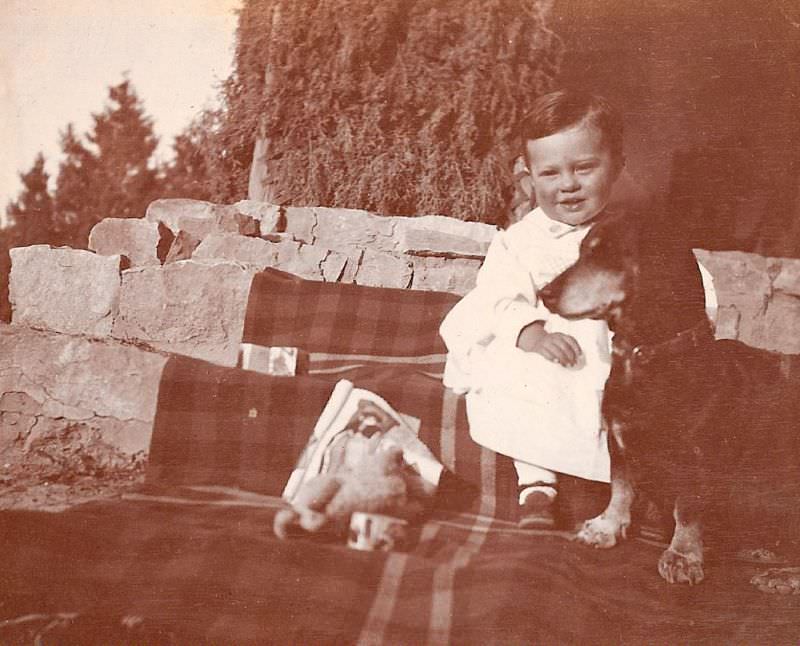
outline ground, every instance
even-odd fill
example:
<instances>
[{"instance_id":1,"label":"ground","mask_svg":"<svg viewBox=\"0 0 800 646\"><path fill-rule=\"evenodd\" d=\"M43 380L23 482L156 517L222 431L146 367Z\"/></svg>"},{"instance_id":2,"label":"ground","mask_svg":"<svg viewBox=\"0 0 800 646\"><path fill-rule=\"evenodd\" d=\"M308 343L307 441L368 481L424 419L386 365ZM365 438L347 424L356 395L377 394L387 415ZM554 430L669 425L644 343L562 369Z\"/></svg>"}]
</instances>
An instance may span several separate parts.
<instances>
[{"instance_id":1,"label":"ground","mask_svg":"<svg viewBox=\"0 0 800 646\"><path fill-rule=\"evenodd\" d=\"M96 455L82 456L76 453L73 447L55 444L24 451L18 447L11 447L0 453L0 510L11 509L24 509L57 512L88 501L119 497L143 484L145 463L144 456L136 456L125 461L113 460L98 460Z\"/></svg>"}]
</instances>

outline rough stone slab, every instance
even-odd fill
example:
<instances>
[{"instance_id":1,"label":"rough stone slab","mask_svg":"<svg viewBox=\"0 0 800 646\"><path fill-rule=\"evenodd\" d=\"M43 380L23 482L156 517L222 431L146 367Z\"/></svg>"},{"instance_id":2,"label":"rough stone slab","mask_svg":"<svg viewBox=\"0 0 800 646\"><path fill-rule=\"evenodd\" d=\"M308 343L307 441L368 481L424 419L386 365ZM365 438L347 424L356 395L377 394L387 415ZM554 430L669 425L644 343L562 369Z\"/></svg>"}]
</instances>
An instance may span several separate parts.
<instances>
[{"instance_id":1,"label":"rough stone slab","mask_svg":"<svg viewBox=\"0 0 800 646\"><path fill-rule=\"evenodd\" d=\"M765 305L757 306L751 303L744 302L735 304L735 309L739 312L738 333L737 339L750 346L764 348L765 326Z\"/></svg>"},{"instance_id":2,"label":"rough stone slab","mask_svg":"<svg viewBox=\"0 0 800 646\"><path fill-rule=\"evenodd\" d=\"M270 267L281 267L291 264L299 249L300 243L290 239L285 239L278 242L272 242L259 238L242 236L234 233L212 233L204 239L194 252L192 257L197 260L216 259L238 262L260 270Z\"/></svg>"},{"instance_id":3,"label":"rough stone slab","mask_svg":"<svg viewBox=\"0 0 800 646\"><path fill-rule=\"evenodd\" d=\"M400 288L407 288L410 284L413 272L411 265L407 260L387 253L365 249L361 262L355 277L355 283L361 285Z\"/></svg>"},{"instance_id":4,"label":"rough stone slab","mask_svg":"<svg viewBox=\"0 0 800 646\"><path fill-rule=\"evenodd\" d=\"M291 235L297 240L304 243L310 244L314 244L314 233L317 223L317 218L314 209L310 207L287 207L284 209L285 225L285 232Z\"/></svg>"},{"instance_id":5,"label":"rough stone slab","mask_svg":"<svg viewBox=\"0 0 800 646\"><path fill-rule=\"evenodd\" d=\"M92 340L80 337L35 330L20 326L0 325L0 438L8 442L23 441L30 444L31 438L53 431L53 425L63 429L75 423L97 427L110 443L124 453L131 455L148 449L157 402L159 383L166 356L112 340Z\"/></svg>"},{"instance_id":6,"label":"rough stone slab","mask_svg":"<svg viewBox=\"0 0 800 646\"><path fill-rule=\"evenodd\" d=\"M260 234L263 235L278 231L278 226L281 219L281 211L280 206L262 202L246 199L235 203L231 206L239 213L252 218L260 223Z\"/></svg>"},{"instance_id":7,"label":"rough stone slab","mask_svg":"<svg viewBox=\"0 0 800 646\"><path fill-rule=\"evenodd\" d=\"M771 291L771 279L769 271L770 262L767 258L746 252L732 251L730 252L712 252L702 257L702 262L713 276L715 289L717 293L720 305L726 305L739 301L741 296L745 296L748 300L757 299Z\"/></svg>"},{"instance_id":8,"label":"rough stone slab","mask_svg":"<svg viewBox=\"0 0 800 646\"><path fill-rule=\"evenodd\" d=\"M150 203L146 212L145 219L154 222L161 222L177 235L179 231L185 231L195 238L202 239L213 232L234 232L242 235L259 236L260 232L259 221L250 215L240 212L236 206L219 205L199 200L169 198L156 200Z\"/></svg>"},{"instance_id":9,"label":"rough stone slab","mask_svg":"<svg viewBox=\"0 0 800 646\"><path fill-rule=\"evenodd\" d=\"M9 293L14 323L66 333L102 337L110 334L117 310L120 290L120 269L121 257L117 255L103 256L88 251L65 248L52 248L46 244L10 249L12 265L9 283Z\"/></svg>"},{"instance_id":10,"label":"rough stone slab","mask_svg":"<svg viewBox=\"0 0 800 646\"><path fill-rule=\"evenodd\" d=\"M142 219L128 218L106 218L95 225L92 229L89 236L89 249L101 255L122 255L127 257L131 266L159 265L173 241L175 235L163 224Z\"/></svg>"},{"instance_id":11,"label":"rough stone slab","mask_svg":"<svg viewBox=\"0 0 800 646\"><path fill-rule=\"evenodd\" d=\"M349 260L348 255L334 251L329 251L328 255L324 259L321 264L323 280L327 282L338 282L345 276L345 269Z\"/></svg>"},{"instance_id":12,"label":"rough stone slab","mask_svg":"<svg viewBox=\"0 0 800 646\"><path fill-rule=\"evenodd\" d=\"M800 354L800 297L782 293L774 293L767 307L764 317L762 335L759 346L771 350L789 354Z\"/></svg>"},{"instance_id":13,"label":"rough stone slab","mask_svg":"<svg viewBox=\"0 0 800 646\"><path fill-rule=\"evenodd\" d=\"M231 262L187 260L158 267L131 269L123 272L118 315L114 323L112 335L120 339L144 341L158 349L190 356L229 366L236 364L251 280L256 270Z\"/></svg>"},{"instance_id":14,"label":"rough stone slab","mask_svg":"<svg viewBox=\"0 0 800 646\"><path fill-rule=\"evenodd\" d=\"M718 308L715 324L715 337L718 339L738 339L740 334L739 329L741 314L735 306L728 305Z\"/></svg>"},{"instance_id":15,"label":"rough stone slab","mask_svg":"<svg viewBox=\"0 0 800 646\"><path fill-rule=\"evenodd\" d=\"M319 281L324 280L323 265L330 252L330 250L321 246L312 244L300 244L296 253L292 256L284 259L277 267L277 268L309 280Z\"/></svg>"},{"instance_id":16,"label":"rough stone slab","mask_svg":"<svg viewBox=\"0 0 800 646\"><path fill-rule=\"evenodd\" d=\"M778 266L778 272L773 281L773 289L787 294L800 295L800 259L790 258L775 259Z\"/></svg>"},{"instance_id":17,"label":"rough stone slab","mask_svg":"<svg viewBox=\"0 0 800 646\"><path fill-rule=\"evenodd\" d=\"M413 272L412 288L422 290L441 291L464 295L474 287L482 261L463 258L446 259L439 257L429 257L421 256L412 258Z\"/></svg>"},{"instance_id":18,"label":"rough stone slab","mask_svg":"<svg viewBox=\"0 0 800 646\"><path fill-rule=\"evenodd\" d=\"M460 221L450 217L431 215L409 218L394 218L397 228L398 251L412 255L479 258L485 257L491 240L498 231L496 227L481 223Z\"/></svg>"},{"instance_id":19,"label":"rough stone slab","mask_svg":"<svg viewBox=\"0 0 800 646\"><path fill-rule=\"evenodd\" d=\"M342 274L337 281L339 282L351 284L355 282L355 278L362 260L363 254L363 250L349 250L346 252L347 260Z\"/></svg>"},{"instance_id":20,"label":"rough stone slab","mask_svg":"<svg viewBox=\"0 0 800 646\"><path fill-rule=\"evenodd\" d=\"M181 229L175 236L164 261L164 264L168 264L182 260L187 260L191 258L195 250L199 245L201 240Z\"/></svg>"},{"instance_id":21,"label":"rough stone slab","mask_svg":"<svg viewBox=\"0 0 800 646\"><path fill-rule=\"evenodd\" d=\"M194 218L202 220L212 219L217 210L217 205L208 201L180 198L166 198L155 200L149 204L145 214L145 220L153 222L161 222L176 233L183 228L180 224L181 218Z\"/></svg>"},{"instance_id":22,"label":"rough stone slab","mask_svg":"<svg viewBox=\"0 0 800 646\"><path fill-rule=\"evenodd\" d=\"M316 218L316 226L313 231L315 243L341 252L348 248L367 249L377 251L394 252L396 245L396 241L394 237L394 222L397 218L376 216L362 210L329 208L325 207L314 207Z\"/></svg>"}]
</instances>

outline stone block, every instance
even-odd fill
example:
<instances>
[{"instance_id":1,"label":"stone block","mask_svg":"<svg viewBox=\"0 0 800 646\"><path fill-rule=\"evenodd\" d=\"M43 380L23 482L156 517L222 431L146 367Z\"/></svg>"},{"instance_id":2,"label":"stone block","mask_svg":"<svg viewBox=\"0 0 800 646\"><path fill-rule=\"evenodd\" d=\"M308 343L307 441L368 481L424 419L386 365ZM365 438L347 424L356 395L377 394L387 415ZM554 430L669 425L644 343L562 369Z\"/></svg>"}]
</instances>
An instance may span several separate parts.
<instances>
[{"instance_id":1,"label":"stone block","mask_svg":"<svg viewBox=\"0 0 800 646\"><path fill-rule=\"evenodd\" d=\"M256 270L234 263L219 261L204 262L188 260L157 267L131 269L123 272L118 315L114 322L112 335L119 339L143 341L161 350L196 357L223 365L234 366L237 360L250 284Z\"/></svg>"},{"instance_id":2,"label":"stone block","mask_svg":"<svg viewBox=\"0 0 800 646\"><path fill-rule=\"evenodd\" d=\"M287 207L284 209L285 225L285 233L289 234L299 241L308 244L313 244L314 240L314 233L317 223L317 218L314 209L310 207Z\"/></svg>"},{"instance_id":3,"label":"stone block","mask_svg":"<svg viewBox=\"0 0 800 646\"><path fill-rule=\"evenodd\" d=\"M179 198L156 199L148 205L145 215L146 220L152 222L162 222L175 233L182 229L181 220L186 219L208 220L213 219L218 207L213 203L199 200Z\"/></svg>"},{"instance_id":4,"label":"stone block","mask_svg":"<svg viewBox=\"0 0 800 646\"><path fill-rule=\"evenodd\" d=\"M355 282L355 278L362 260L363 254L363 250L348 250L345 254L347 258L345 266L341 276L339 277L338 282L346 283L350 284Z\"/></svg>"},{"instance_id":5,"label":"stone block","mask_svg":"<svg viewBox=\"0 0 800 646\"><path fill-rule=\"evenodd\" d=\"M783 293L777 292L772 295L763 318L762 337L758 343L759 347L788 354L800 354L800 297Z\"/></svg>"},{"instance_id":6,"label":"stone block","mask_svg":"<svg viewBox=\"0 0 800 646\"><path fill-rule=\"evenodd\" d=\"M748 345L755 347L763 347L763 342L765 330L765 306L758 307L747 303L737 303L734 308L739 312L738 331L738 340Z\"/></svg>"},{"instance_id":7,"label":"stone block","mask_svg":"<svg viewBox=\"0 0 800 646\"><path fill-rule=\"evenodd\" d=\"M729 305L718 308L715 323L715 337L718 339L739 339L739 327L741 315L735 306Z\"/></svg>"},{"instance_id":8,"label":"stone block","mask_svg":"<svg viewBox=\"0 0 800 646\"><path fill-rule=\"evenodd\" d=\"M89 249L101 255L122 255L128 258L130 266L160 265L165 256L173 241L174 236L168 227L158 222L152 222L144 219L126 218L107 218L96 224L92 229L89 236Z\"/></svg>"},{"instance_id":9,"label":"stone block","mask_svg":"<svg viewBox=\"0 0 800 646\"><path fill-rule=\"evenodd\" d=\"M191 258L195 250L199 245L202 240L181 229L175 236L164 261L164 264L168 264L182 260L187 260Z\"/></svg>"},{"instance_id":10,"label":"stone block","mask_svg":"<svg viewBox=\"0 0 800 646\"><path fill-rule=\"evenodd\" d=\"M773 281L773 289L788 294L800 296L800 259L794 258L782 258L776 260L777 268L777 273Z\"/></svg>"},{"instance_id":11,"label":"stone block","mask_svg":"<svg viewBox=\"0 0 800 646\"><path fill-rule=\"evenodd\" d=\"M397 218L375 216L363 210L329 208L325 207L314 207L316 218L316 226L313 230L314 239L315 243L339 251L343 251L349 248L368 249L375 251L393 252L397 246L394 236L394 222Z\"/></svg>"},{"instance_id":12,"label":"stone block","mask_svg":"<svg viewBox=\"0 0 800 646\"><path fill-rule=\"evenodd\" d=\"M386 253L365 248L362 259L355 276L355 283L361 285L400 288L407 288L410 284L413 272L411 264L406 259Z\"/></svg>"},{"instance_id":13,"label":"stone block","mask_svg":"<svg viewBox=\"0 0 800 646\"><path fill-rule=\"evenodd\" d=\"M472 289L475 285L477 274L483 261L464 258L447 259L440 257L429 257L421 256L412 258L413 272L412 288L422 290L443 291L463 295Z\"/></svg>"},{"instance_id":14,"label":"stone block","mask_svg":"<svg viewBox=\"0 0 800 646\"><path fill-rule=\"evenodd\" d=\"M9 283L9 294L12 310L12 322L23 325L65 333L100 337L109 335L117 311L120 289L120 275L121 257L117 255L103 256L88 251L65 248L51 248L46 244L10 249L12 265Z\"/></svg>"},{"instance_id":15,"label":"stone block","mask_svg":"<svg viewBox=\"0 0 800 646\"><path fill-rule=\"evenodd\" d=\"M280 206L262 202L246 199L233 204L232 207L239 213L252 218L259 222L260 235L264 235L278 231L281 220L281 211Z\"/></svg>"},{"instance_id":16,"label":"stone block","mask_svg":"<svg viewBox=\"0 0 800 646\"><path fill-rule=\"evenodd\" d=\"M197 260L214 259L226 260L241 263L262 270L268 267L279 267L289 264L298 252L300 243L288 238L275 242L265 240L261 238L247 237L232 233L212 233L203 240L195 251L192 257Z\"/></svg>"},{"instance_id":17,"label":"stone block","mask_svg":"<svg viewBox=\"0 0 800 646\"><path fill-rule=\"evenodd\" d=\"M496 227L487 224L461 221L449 217L432 215L409 218L394 218L397 228L398 250L409 255L456 257L464 257L478 259L485 257L491 240L498 231Z\"/></svg>"},{"instance_id":18,"label":"stone block","mask_svg":"<svg viewBox=\"0 0 800 646\"><path fill-rule=\"evenodd\" d=\"M163 354L149 351L109 339L98 340L34 330L20 326L0 324L0 422L3 426L0 437L7 441L25 440L45 434L53 424L63 427L75 424L95 425L119 451L131 455L148 449L157 402L160 377L167 357Z\"/></svg>"},{"instance_id":19,"label":"stone block","mask_svg":"<svg viewBox=\"0 0 800 646\"><path fill-rule=\"evenodd\" d=\"M277 267L277 268L309 280L313 280L320 281L324 279L323 264L331 251L321 246L312 244L300 244L297 252L290 257L285 258Z\"/></svg>"},{"instance_id":20,"label":"stone block","mask_svg":"<svg viewBox=\"0 0 800 646\"><path fill-rule=\"evenodd\" d=\"M185 231L193 237L201 240L212 232L234 232L243 235L256 236L260 235L260 227L258 219L250 215L240 212L236 206L217 205L212 203L198 200L169 198L156 200L150 203L146 212L145 219L154 222L161 222L177 235L179 231Z\"/></svg>"},{"instance_id":21,"label":"stone block","mask_svg":"<svg viewBox=\"0 0 800 646\"><path fill-rule=\"evenodd\" d=\"M714 285L720 306L740 302L743 296L748 301L758 300L770 292L772 287L768 258L745 252L734 251L732 252L711 252L703 256L701 260L714 278Z\"/></svg>"},{"instance_id":22,"label":"stone block","mask_svg":"<svg viewBox=\"0 0 800 646\"><path fill-rule=\"evenodd\" d=\"M321 264L322 274L323 280L327 282L337 282L341 280L345 277L345 270L349 261L348 255L330 250L328 254Z\"/></svg>"}]
</instances>

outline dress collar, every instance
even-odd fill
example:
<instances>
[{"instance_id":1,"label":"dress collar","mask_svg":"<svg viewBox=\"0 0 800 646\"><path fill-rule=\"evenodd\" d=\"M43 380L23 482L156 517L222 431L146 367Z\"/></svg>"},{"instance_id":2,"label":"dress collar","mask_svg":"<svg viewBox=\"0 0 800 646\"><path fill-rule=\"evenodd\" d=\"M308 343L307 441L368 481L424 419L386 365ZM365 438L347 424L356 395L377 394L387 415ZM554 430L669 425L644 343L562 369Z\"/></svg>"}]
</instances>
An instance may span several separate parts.
<instances>
[{"instance_id":1,"label":"dress collar","mask_svg":"<svg viewBox=\"0 0 800 646\"><path fill-rule=\"evenodd\" d=\"M560 238L575 231L582 231L591 226L591 222L579 225L571 225L554 220L547 216L540 207L536 207L530 212L528 216L535 225L545 234L555 239Z\"/></svg>"}]
</instances>

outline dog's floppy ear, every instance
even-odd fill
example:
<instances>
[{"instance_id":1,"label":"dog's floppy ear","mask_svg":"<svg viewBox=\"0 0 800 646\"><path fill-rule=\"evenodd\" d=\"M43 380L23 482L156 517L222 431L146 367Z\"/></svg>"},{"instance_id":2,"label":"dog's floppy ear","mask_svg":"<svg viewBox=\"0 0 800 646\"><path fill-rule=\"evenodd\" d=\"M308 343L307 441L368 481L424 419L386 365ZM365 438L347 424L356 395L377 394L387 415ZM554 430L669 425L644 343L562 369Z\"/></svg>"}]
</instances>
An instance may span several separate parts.
<instances>
[{"instance_id":1,"label":"dog's floppy ear","mask_svg":"<svg viewBox=\"0 0 800 646\"><path fill-rule=\"evenodd\" d=\"M614 257L618 260L631 260L639 258L639 253L642 236L648 227L648 221L653 217L648 210L639 208L617 208L606 212L596 228L596 235L604 245L612 244L615 248L605 250L605 257Z\"/></svg>"}]
</instances>

